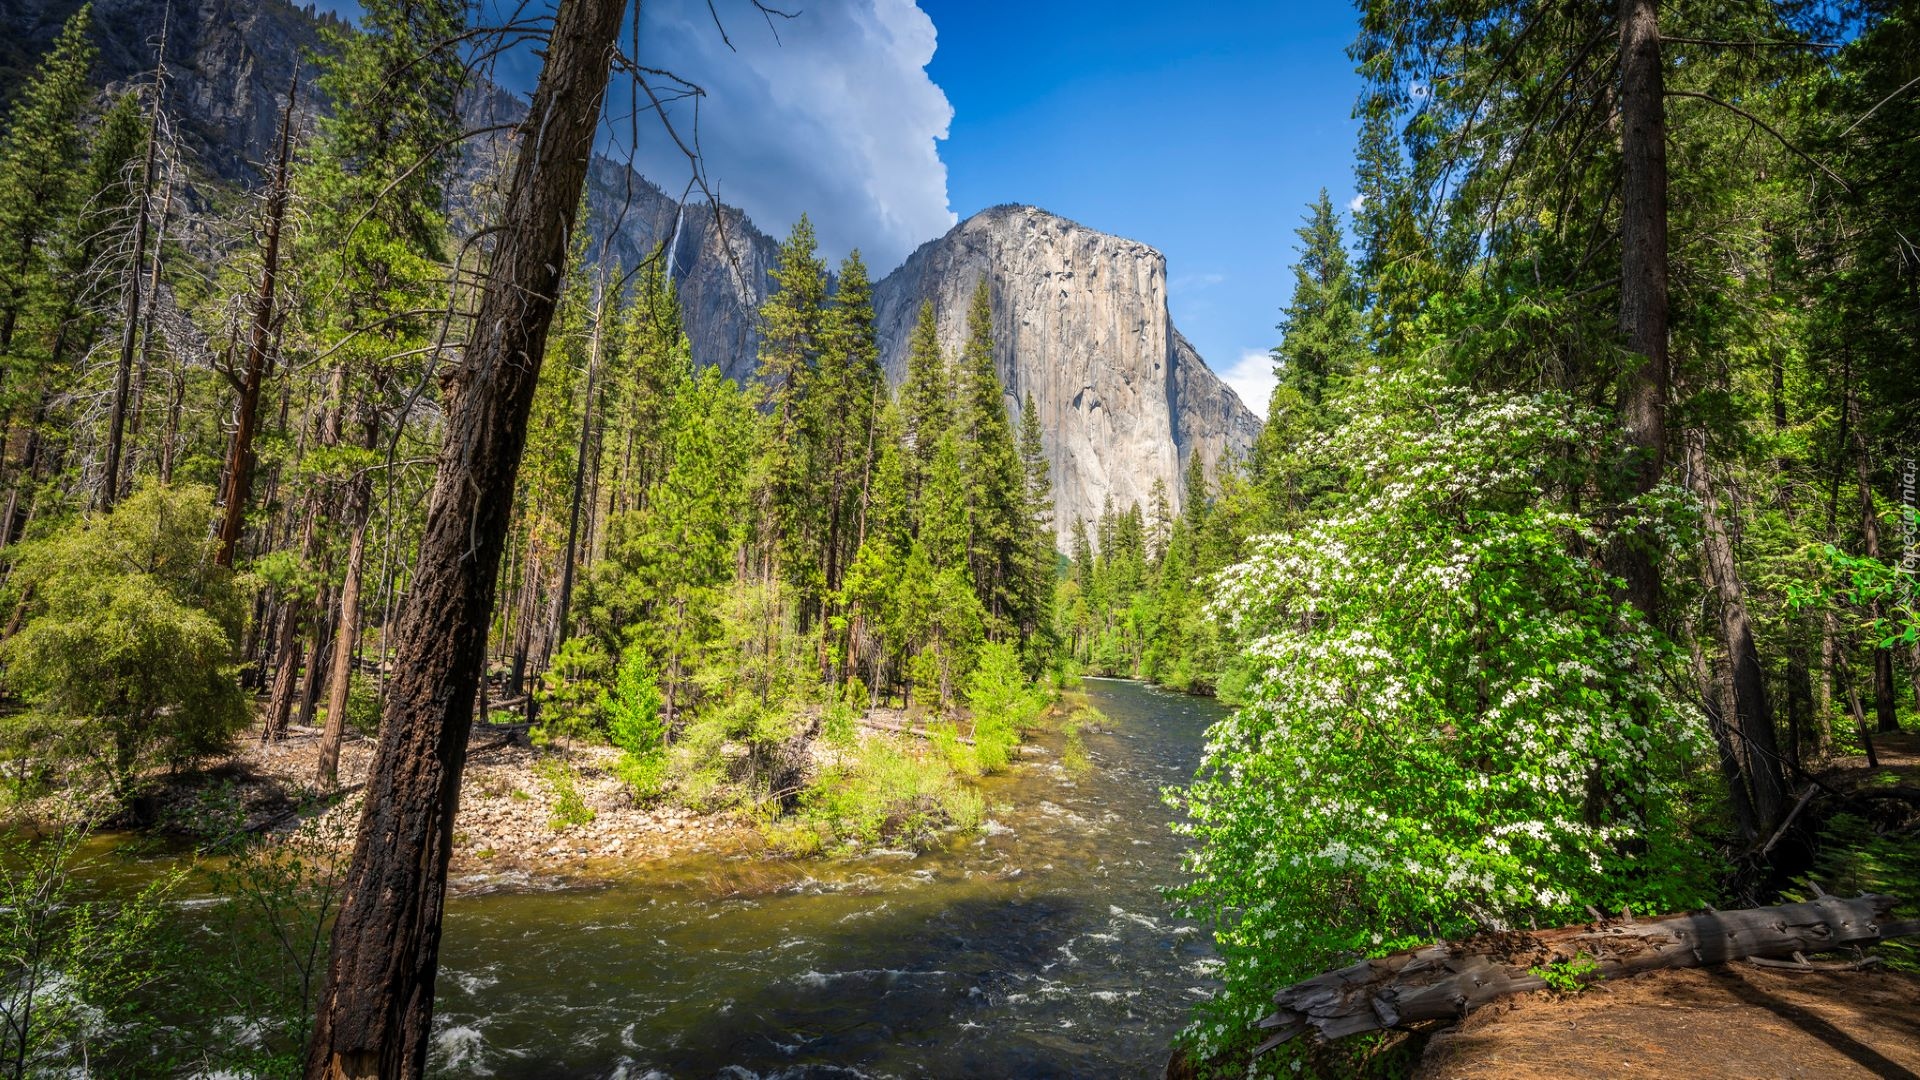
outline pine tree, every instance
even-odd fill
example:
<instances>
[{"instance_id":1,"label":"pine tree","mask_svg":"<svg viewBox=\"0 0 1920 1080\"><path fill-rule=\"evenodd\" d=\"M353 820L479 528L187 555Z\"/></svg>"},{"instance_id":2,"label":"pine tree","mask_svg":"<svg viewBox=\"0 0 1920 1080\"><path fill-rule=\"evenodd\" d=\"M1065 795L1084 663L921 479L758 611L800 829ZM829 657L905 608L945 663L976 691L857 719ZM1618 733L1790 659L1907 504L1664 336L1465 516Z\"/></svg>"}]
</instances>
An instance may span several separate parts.
<instances>
[{"instance_id":1,"label":"pine tree","mask_svg":"<svg viewBox=\"0 0 1920 1080\"><path fill-rule=\"evenodd\" d=\"M812 435L805 410L825 341L827 272L817 253L815 233L808 218L803 214L780 248L773 274L774 289L762 306L759 375L770 436L765 443L756 513L759 517L761 571L769 580L784 574L807 595L817 595L821 587L818 563L809 556L822 527L808 487Z\"/></svg>"},{"instance_id":2,"label":"pine tree","mask_svg":"<svg viewBox=\"0 0 1920 1080\"><path fill-rule=\"evenodd\" d=\"M50 251L46 243L52 231L78 211L77 175L87 146L81 124L92 91L88 79L97 51L91 40L92 22L91 5L83 6L68 19L55 43L16 100L0 140L0 359L9 373L23 362L14 352L14 340L35 288L44 288Z\"/></svg>"},{"instance_id":3,"label":"pine tree","mask_svg":"<svg viewBox=\"0 0 1920 1080\"><path fill-rule=\"evenodd\" d=\"M1036 613L1034 599L1020 587L1018 564L1028 533L1024 475L1014 443L1004 392L995 361L990 288L984 276L976 287L968 313L967 336L956 374L955 427L960 436L960 465L966 481L967 548L970 571L982 605L995 624L1030 625Z\"/></svg>"},{"instance_id":4,"label":"pine tree","mask_svg":"<svg viewBox=\"0 0 1920 1080\"><path fill-rule=\"evenodd\" d=\"M878 413L884 394L869 277L857 250L842 262L832 303L824 319L823 346L805 411L810 460L806 471L821 521L817 555L819 594L813 599L818 605L823 649L829 641L832 599L839 589L858 542L860 509L871 479Z\"/></svg>"},{"instance_id":5,"label":"pine tree","mask_svg":"<svg viewBox=\"0 0 1920 1080\"><path fill-rule=\"evenodd\" d=\"M930 300L922 303L910 338L905 381L900 392L901 436L905 457L905 478L908 497L916 503L920 500L932 462L951 418L953 391L952 379L939 341L934 308Z\"/></svg>"}]
</instances>

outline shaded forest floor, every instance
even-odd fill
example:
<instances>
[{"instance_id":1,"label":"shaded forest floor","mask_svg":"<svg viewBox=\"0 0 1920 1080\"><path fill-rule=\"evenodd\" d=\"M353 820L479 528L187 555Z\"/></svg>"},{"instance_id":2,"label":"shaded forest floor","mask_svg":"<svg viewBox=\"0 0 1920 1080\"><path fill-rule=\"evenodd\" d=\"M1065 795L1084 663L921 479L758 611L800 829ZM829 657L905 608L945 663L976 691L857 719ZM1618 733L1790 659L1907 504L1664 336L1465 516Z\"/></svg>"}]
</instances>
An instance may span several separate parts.
<instances>
[{"instance_id":1,"label":"shaded forest floor","mask_svg":"<svg viewBox=\"0 0 1920 1080\"><path fill-rule=\"evenodd\" d=\"M1418 1075L1427 1080L1539 1080L1582 1077L1653 1077L1695 1080L1746 1080L1761 1077L1920 1077L1920 976L1900 972L1794 973L1736 963L1712 968L1669 971L1591 988L1569 999L1536 992L1479 1010L1454 1030L1435 1036L1429 1043Z\"/></svg>"},{"instance_id":2,"label":"shaded forest floor","mask_svg":"<svg viewBox=\"0 0 1920 1080\"><path fill-rule=\"evenodd\" d=\"M1667 971L1595 986L1569 998L1541 992L1514 997L1475 1012L1458 1026L1435 1035L1427 1044L1417 1076L1431 1080L1651 1077L1708 1080L1766 1077L1888 1077L1920 1080L1920 975L1912 972L1914 947L1906 942L1880 948L1903 959L1902 970L1870 969L1852 972L1790 972L1737 963L1701 969ZM1864 755L1835 758L1815 771L1822 783L1850 797L1878 788L1920 785L1920 735L1905 733L1875 736L1880 768L1869 770ZM1831 862L1808 876L1834 894L1849 895L1870 889L1899 895L1907 912L1920 907L1920 884L1901 872L1881 880L1837 871ZM1901 800L1873 800L1865 805L1889 842L1911 844L1920 807Z\"/></svg>"}]
</instances>

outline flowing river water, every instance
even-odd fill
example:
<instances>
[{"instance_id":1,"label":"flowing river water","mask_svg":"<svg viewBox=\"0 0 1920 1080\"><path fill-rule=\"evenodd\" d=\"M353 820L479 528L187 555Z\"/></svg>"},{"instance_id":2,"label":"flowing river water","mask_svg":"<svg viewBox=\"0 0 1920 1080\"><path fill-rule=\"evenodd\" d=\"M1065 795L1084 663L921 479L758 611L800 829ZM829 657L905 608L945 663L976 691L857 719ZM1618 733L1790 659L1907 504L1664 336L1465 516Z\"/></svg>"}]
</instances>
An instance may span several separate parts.
<instances>
[{"instance_id":1,"label":"flowing river water","mask_svg":"<svg viewBox=\"0 0 1920 1080\"><path fill-rule=\"evenodd\" d=\"M1087 694L1109 721L1083 736L1093 767L1074 776L1060 765L1058 736L1043 737L1021 766L988 781L989 826L924 853L878 852L856 858L784 862L755 858L691 857L647 865L626 879L591 888L494 890L449 901L437 1008L433 1072L440 1077L767 1077L1158 1076L1190 1005L1210 991L1213 960L1204 930L1174 917L1159 890L1178 880L1182 847L1158 792L1190 778L1217 704L1119 681L1087 680Z\"/></svg>"}]
</instances>

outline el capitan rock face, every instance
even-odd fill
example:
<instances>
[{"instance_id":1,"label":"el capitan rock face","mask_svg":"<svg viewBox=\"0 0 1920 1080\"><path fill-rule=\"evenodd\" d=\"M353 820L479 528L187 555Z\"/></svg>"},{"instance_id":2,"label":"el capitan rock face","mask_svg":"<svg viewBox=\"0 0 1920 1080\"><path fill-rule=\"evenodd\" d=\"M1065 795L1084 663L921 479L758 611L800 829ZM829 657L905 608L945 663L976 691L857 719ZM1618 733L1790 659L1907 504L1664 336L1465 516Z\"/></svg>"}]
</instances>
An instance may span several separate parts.
<instances>
[{"instance_id":1,"label":"el capitan rock face","mask_svg":"<svg viewBox=\"0 0 1920 1080\"><path fill-rule=\"evenodd\" d=\"M1210 465L1250 450L1260 422L1217 377L1173 326L1168 309L1165 257L1148 245L1098 232L1033 207L1001 205L976 215L918 250L876 286L875 303L883 360L894 382L904 377L908 339L923 302L932 301L943 345L956 354L964 335L965 311L977 282L986 275L992 292L997 365L1014 409L1030 394L1038 411L1054 484L1056 531L1063 542L1076 518L1096 518L1110 495L1115 506L1146 505L1155 480L1164 480L1174 505L1180 505L1182 470L1195 450Z\"/></svg>"}]
</instances>

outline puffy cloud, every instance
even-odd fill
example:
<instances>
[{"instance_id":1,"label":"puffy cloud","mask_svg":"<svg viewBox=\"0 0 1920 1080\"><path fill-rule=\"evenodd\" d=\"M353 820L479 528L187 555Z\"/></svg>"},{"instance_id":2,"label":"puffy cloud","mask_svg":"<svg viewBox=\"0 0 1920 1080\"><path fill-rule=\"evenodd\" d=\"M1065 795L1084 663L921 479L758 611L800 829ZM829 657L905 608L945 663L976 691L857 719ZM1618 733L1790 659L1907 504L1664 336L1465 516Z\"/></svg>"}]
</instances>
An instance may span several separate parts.
<instances>
[{"instance_id":1,"label":"puffy cloud","mask_svg":"<svg viewBox=\"0 0 1920 1080\"><path fill-rule=\"evenodd\" d=\"M1272 355L1267 350L1243 349L1238 359L1220 370L1220 377L1256 415L1265 416L1272 392L1277 382Z\"/></svg>"},{"instance_id":2,"label":"puffy cloud","mask_svg":"<svg viewBox=\"0 0 1920 1080\"><path fill-rule=\"evenodd\" d=\"M1168 286L1170 294L1187 294L1204 290L1222 284L1227 280L1226 275L1219 273L1196 273L1176 275L1170 278Z\"/></svg>"},{"instance_id":3,"label":"puffy cloud","mask_svg":"<svg viewBox=\"0 0 1920 1080\"><path fill-rule=\"evenodd\" d=\"M1366 197L1364 193L1358 193L1347 203L1347 208L1350 213L1358 213L1365 205Z\"/></svg>"},{"instance_id":4,"label":"puffy cloud","mask_svg":"<svg viewBox=\"0 0 1920 1080\"><path fill-rule=\"evenodd\" d=\"M705 0L650 0L641 6L640 63L671 71L706 91L698 103L698 138L707 177L722 200L740 207L765 231L782 235L805 211L814 223L825 254L835 258L858 246L875 274L889 270L917 245L946 231L957 219L948 206L946 170L937 143L947 136L953 107L924 69L936 50L936 27L913 0L809 0L794 18L765 17L745 0L719 0L714 4L734 50L724 41ZM641 173L676 195L691 176L689 162L650 113L639 117L635 162ZM617 154L625 154L636 126L627 120L634 94L617 73L608 109ZM665 112L689 144L694 137L695 101L669 101ZM656 78L656 92L670 85Z\"/></svg>"}]
</instances>

